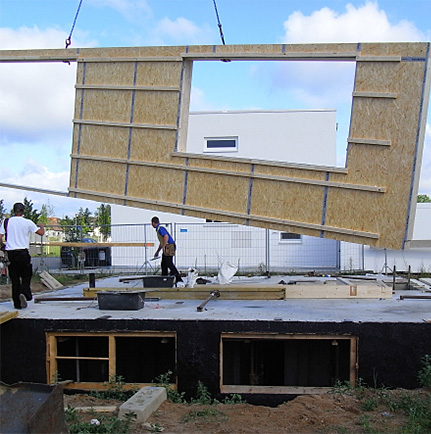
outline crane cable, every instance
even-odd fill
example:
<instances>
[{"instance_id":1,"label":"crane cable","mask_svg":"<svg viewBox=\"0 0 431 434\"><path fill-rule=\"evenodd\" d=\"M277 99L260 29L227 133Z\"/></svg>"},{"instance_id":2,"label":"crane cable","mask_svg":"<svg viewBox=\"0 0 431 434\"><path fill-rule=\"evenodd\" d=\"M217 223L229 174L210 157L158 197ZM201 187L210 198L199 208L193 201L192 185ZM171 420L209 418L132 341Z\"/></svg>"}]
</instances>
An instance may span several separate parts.
<instances>
[{"instance_id":1,"label":"crane cable","mask_svg":"<svg viewBox=\"0 0 431 434\"><path fill-rule=\"evenodd\" d=\"M218 24L218 28L219 28L220 35L223 45L225 45L224 35L223 34L222 27L219 16L216 3L216 0L213 0L214 7Z\"/></svg>"},{"instance_id":2,"label":"crane cable","mask_svg":"<svg viewBox=\"0 0 431 434\"><path fill-rule=\"evenodd\" d=\"M70 33L68 37L65 41L66 46L65 47L66 49L70 46L72 42L71 37L72 39L72 34L74 30L74 29L82 3L83 0L80 0L75 17L71 28Z\"/></svg>"}]
</instances>

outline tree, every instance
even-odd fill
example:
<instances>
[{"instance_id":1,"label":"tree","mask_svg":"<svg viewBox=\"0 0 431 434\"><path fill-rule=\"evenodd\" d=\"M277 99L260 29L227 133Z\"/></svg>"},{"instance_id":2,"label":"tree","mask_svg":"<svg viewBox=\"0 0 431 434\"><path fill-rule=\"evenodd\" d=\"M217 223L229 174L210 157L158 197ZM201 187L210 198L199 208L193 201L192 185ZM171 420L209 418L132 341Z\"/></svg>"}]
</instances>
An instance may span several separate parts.
<instances>
[{"instance_id":1,"label":"tree","mask_svg":"<svg viewBox=\"0 0 431 434\"><path fill-rule=\"evenodd\" d=\"M25 197L23 202L25 207L24 213L24 217L31 220L35 223L38 223L40 215L40 214L35 208L33 211L33 205L32 201L27 199L27 197Z\"/></svg>"},{"instance_id":2,"label":"tree","mask_svg":"<svg viewBox=\"0 0 431 434\"><path fill-rule=\"evenodd\" d=\"M39 218L39 221L45 224L46 226L48 223L48 218L54 216L54 211L53 207L49 204L49 202L48 200L48 204L43 204L41 210Z\"/></svg>"},{"instance_id":3,"label":"tree","mask_svg":"<svg viewBox=\"0 0 431 434\"><path fill-rule=\"evenodd\" d=\"M110 205L101 204L97 209L95 213L96 220L95 222L97 227L99 227L100 232L103 236L103 240L106 241L111 234L111 209Z\"/></svg>"},{"instance_id":4,"label":"tree","mask_svg":"<svg viewBox=\"0 0 431 434\"><path fill-rule=\"evenodd\" d=\"M2 198L0 201L0 223L6 216L6 208L4 206L4 201Z\"/></svg>"},{"instance_id":5,"label":"tree","mask_svg":"<svg viewBox=\"0 0 431 434\"><path fill-rule=\"evenodd\" d=\"M81 241L83 237L91 231L91 213L87 207L84 211L81 207L76 215L72 219L67 216L60 220L60 224L65 227L65 237L66 241L70 242L77 241Z\"/></svg>"},{"instance_id":6,"label":"tree","mask_svg":"<svg viewBox=\"0 0 431 434\"><path fill-rule=\"evenodd\" d=\"M424 194L419 194L417 198L417 202L420 203L429 203L431 202L431 198L428 195Z\"/></svg>"}]
</instances>

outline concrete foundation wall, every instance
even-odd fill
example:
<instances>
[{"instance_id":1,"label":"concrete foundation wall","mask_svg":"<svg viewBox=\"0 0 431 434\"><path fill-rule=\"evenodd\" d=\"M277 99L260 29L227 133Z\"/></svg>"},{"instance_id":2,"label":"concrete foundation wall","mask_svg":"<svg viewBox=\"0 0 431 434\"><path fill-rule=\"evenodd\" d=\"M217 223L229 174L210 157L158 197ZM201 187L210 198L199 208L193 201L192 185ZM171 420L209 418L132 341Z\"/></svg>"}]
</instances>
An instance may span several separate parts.
<instances>
[{"instance_id":1,"label":"concrete foundation wall","mask_svg":"<svg viewBox=\"0 0 431 434\"><path fill-rule=\"evenodd\" d=\"M231 332L240 333L352 335L358 337L358 371L357 376L370 386L381 385L391 388L418 388L417 373L421 366L421 357L431 353L431 337L428 331L430 325L407 323L355 323L346 321L341 323L285 322L270 321L203 321L105 320L101 319L90 320L37 320L15 319L1 325L1 382L14 383L20 381L46 383L46 350L45 331L89 332L94 331L116 332L147 331L162 331L177 332L177 365L178 389L187 393L187 397L196 396L196 384L200 379L215 397L220 397L219 373L220 365L220 333ZM289 399L289 395L275 395L252 394L244 396L250 403L275 405Z\"/></svg>"}]
</instances>

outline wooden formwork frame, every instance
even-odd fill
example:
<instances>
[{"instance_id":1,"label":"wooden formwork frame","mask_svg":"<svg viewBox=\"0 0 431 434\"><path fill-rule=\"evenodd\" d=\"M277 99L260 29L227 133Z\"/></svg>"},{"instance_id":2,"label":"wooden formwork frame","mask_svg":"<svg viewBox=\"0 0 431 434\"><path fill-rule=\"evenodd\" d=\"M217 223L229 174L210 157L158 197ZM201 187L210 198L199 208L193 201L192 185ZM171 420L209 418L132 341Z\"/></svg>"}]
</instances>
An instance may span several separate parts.
<instances>
[{"instance_id":1,"label":"wooden formwork frame","mask_svg":"<svg viewBox=\"0 0 431 434\"><path fill-rule=\"evenodd\" d=\"M280 386L244 385L232 385L224 384L223 373L223 343L225 339L236 340L280 340L284 341L291 340L326 340L337 341L346 340L350 341L349 368L349 382L352 387L356 386L358 366L358 345L359 337L351 335L345 335L301 334L297 334L245 333L225 332L220 335L220 354L219 367L220 389L221 393L237 393L241 394L250 393L289 394L322 394L327 393L332 387L300 386Z\"/></svg>"},{"instance_id":2,"label":"wooden formwork frame","mask_svg":"<svg viewBox=\"0 0 431 434\"><path fill-rule=\"evenodd\" d=\"M97 48L71 50L44 50L0 51L0 62L40 62L69 61L78 62L69 194L74 197L238 223L394 249L406 248L412 236L430 90L430 43L363 43L359 44L320 44ZM356 63L346 167L342 168L285 163L252 159L221 157L187 153L186 142L193 62L198 60L348 61Z\"/></svg>"},{"instance_id":3,"label":"wooden formwork frame","mask_svg":"<svg viewBox=\"0 0 431 434\"><path fill-rule=\"evenodd\" d=\"M162 331L144 331L112 332L106 331L102 332L91 331L87 332L46 332L46 365L47 383L52 384L58 381L59 374L58 369L58 360L74 360L78 361L83 360L104 361L108 362L109 378L104 382L69 382L65 383L64 387L70 389L80 389L87 390L109 388L108 380L117 377L116 362L116 337L122 338L126 337L135 338L173 338L175 341L175 368L177 365L177 337L176 332ZM76 356L59 356L57 353L57 339L66 337L84 337L88 338L95 337L104 337L108 339L108 354L102 357L95 356L91 357L82 355ZM132 385L135 387L153 386L153 383L141 383ZM171 389L177 390L177 380L175 377L175 382L169 385Z\"/></svg>"}]
</instances>

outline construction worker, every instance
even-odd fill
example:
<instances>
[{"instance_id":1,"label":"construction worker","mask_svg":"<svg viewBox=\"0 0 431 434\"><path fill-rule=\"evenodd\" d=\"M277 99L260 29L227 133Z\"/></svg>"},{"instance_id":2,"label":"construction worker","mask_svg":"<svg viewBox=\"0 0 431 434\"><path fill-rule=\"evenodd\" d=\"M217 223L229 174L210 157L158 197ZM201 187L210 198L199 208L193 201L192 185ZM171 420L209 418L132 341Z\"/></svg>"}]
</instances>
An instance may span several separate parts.
<instances>
[{"instance_id":1,"label":"construction worker","mask_svg":"<svg viewBox=\"0 0 431 434\"><path fill-rule=\"evenodd\" d=\"M32 221L23 217L25 209L24 203L15 203L13 207L14 216L9 218L5 219L0 227L0 244L3 244L3 236L5 239L5 249L8 259L8 265L9 275L12 285L12 297L15 309L22 309L27 307L27 302L32 299L32 295L30 286L32 274L32 270L31 257L29 251L29 233L35 233L39 235L44 235L45 229L42 223L38 226Z\"/></svg>"},{"instance_id":2,"label":"construction worker","mask_svg":"<svg viewBox=\"0 0 431 434\"><path fill-rule=\"evenodd\" d=\"M151 221L152 225L156 230L159 243L159 247L155 253L154 257L158 257L159 252L162 251L162 259L161 263L162 275L169 275L168 270L170 270L170 275L175 276L176 280L174 283L183 282L179 272L175 266L173 262L173 257L175 254L176 249L176 245L174 240L167 230L167 229L160 225L160 221L158 217L153 217Z\"/></svg>"}]
</instances>

